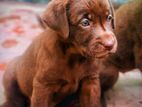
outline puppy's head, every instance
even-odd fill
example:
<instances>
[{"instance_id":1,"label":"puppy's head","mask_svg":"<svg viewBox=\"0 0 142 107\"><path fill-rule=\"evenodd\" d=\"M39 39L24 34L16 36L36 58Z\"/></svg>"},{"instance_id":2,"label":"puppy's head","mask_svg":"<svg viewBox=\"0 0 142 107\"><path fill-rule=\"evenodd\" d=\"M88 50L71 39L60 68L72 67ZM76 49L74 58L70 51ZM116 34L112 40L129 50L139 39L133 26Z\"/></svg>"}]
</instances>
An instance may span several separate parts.
<instances>
[{"instance_id":1,"label":"puppy's head","mask_svg":"<svg viewBox=\"0 0 142 107\"><path fill-rule=\"evenodd\" d=\"M85 56L90 57L100 58L105 56L116 51L117 45L117 41L113 32L114 26L114 18L112 6L109 0L53 0L49 3L47 11L45 13L42 18L44 23L48 26L56 31L59 35L59 37L64 38L64 40L69 42L73 44L73 45L81 54Z\"/></svg>"}]
</instances>

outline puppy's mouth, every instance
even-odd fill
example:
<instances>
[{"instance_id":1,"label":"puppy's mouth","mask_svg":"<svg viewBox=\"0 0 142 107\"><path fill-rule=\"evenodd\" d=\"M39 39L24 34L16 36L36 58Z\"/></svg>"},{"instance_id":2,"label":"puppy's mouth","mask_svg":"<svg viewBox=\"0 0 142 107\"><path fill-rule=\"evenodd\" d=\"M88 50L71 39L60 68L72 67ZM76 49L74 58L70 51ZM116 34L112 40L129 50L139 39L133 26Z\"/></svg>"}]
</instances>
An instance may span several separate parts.
<instances>
[{"instance_id":1,"label":"puppy's mouth","mask_svg":"<svg viewBox=\"0 0 142 107\"><path fill-rule=\"evenodd\" d=\"M96 58L104 58L108 56L109 52L107 51L102 51L104 52L95 53L95 55L92 55Z\"/></svg>"},{"instance_id":2,"label":"puppy's mouth","mask_svg":"<svg viewBox=\"0 0 142 107\"><path fill-rule=\"evenodd\" d=\"M110 51L106 49L103 45L99 44L100 45L95 45L91 46L91 47L87 52L89 57L96 58L103 58L107 57L110 53Z\"/></svg>"}]
</instances>

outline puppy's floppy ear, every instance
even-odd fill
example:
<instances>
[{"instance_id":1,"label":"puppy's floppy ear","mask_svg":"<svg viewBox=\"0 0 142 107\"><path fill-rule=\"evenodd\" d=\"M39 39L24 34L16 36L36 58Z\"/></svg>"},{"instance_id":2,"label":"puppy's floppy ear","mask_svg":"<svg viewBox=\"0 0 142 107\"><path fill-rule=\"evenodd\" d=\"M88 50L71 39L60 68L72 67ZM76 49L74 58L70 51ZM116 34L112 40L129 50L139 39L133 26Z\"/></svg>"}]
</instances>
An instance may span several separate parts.
<instances>
[{"instance_id":1,"label":"puppy's floppy ear","mask_svg":"<svg viewBox=\"0 0 142 107\"><path fill-rule=\"evenodd\" d=\"M111 13L113 17L111 24L112 22L112 28L115 29L115 18L114 9L112 4L110 0L108 0L108 1L110 5Z\"/></svg>"},{"instance_id":2,"label":"puppy's floppy ear","mask_svg":"<svg viewBox=\"0 0 142 107\"><path fill-rule=\"evenodd\" d=\"M52 0L51 3L50 1L46 10L41 17L42 20L44 24L42 25L47 26L56 31L59 35L60 36L64 39L67 39L69 34L69 26L67 16L66 10L67 0Z\"/></svg>"},{"instance_id":3,"label":"puppy's floppy ear","mask_svg":"<svg viewBox=\"0 0 142 107\"><path fill-rule=\"evenodd\" d=\"M47 27L46 23L44 23L40 16L41 15L36 14L37 20L41 28L46 29L46 25Z\"/></svg>"}]
</instances>

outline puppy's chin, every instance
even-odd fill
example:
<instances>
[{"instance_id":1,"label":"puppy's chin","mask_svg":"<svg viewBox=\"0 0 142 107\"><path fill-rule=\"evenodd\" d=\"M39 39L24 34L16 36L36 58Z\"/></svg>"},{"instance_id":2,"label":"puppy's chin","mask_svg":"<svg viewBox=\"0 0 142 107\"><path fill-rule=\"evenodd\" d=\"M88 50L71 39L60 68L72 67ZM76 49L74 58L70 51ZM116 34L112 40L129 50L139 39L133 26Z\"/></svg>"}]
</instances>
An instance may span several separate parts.
<instances>
[{"instance_id":1,"label":"puppy's chin","mask_svg":"<svg viewBox=\"0 0 142 107\"><path fill-rule=\"evenodd\" d=\"M97 53L93 56L95 56L95 58L99 58L100 59L108 57L109 53L108 51L103 51L105 52Z\"/></svg>"},{"instance_id":2,"label":"puppy's chin","mask_svg":"<svg viewBox=\"0 0 142 107\"><path fill-rule=\"evenodd\" d=\"M99 58L97 59L101 58L99 59L107 57L109 53L109 51L102 45L91 45L93 46L89 46L91 47L87 49L86 53L87 57L91 58L95 59L93 58Z\"/></svg>"},{"instance_id":3,"label":"puppy's chin","mask_svg":"<svg viewBox=\"0 0 142 107\"><path fill-rule=\"evenodd\" d=\"M87 51L85 55L86 57L94 59L99 59L106 58L109 54L109 52L107 51L97 52L91 51Z\"/></svg>"},{"instance_id":4,"label":"puppy's chin","mask_svg":"<svg viewBox=\"0 0 142 107\"><path fill-rule=\"evenodd\" d=\"M110 51L109 51L102 46L101 47L97 47L97 48L93 46L88 48L84 47L79 47L81 48L77 49L77 52L81 54L83 56L90 59L102 59L107 57L110 53Z\"/></svg>"}]
</instances>

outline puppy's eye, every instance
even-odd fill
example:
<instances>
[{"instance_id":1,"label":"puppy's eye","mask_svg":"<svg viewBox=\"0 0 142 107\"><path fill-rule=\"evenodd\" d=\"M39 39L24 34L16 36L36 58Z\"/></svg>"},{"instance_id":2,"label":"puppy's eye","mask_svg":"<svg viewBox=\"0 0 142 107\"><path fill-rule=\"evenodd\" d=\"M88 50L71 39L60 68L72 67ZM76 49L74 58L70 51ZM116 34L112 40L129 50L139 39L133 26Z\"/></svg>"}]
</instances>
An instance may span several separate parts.
<instances>
[{"instance_id":1,"label":"puppy's eye","mask_svg":"<svg viewBox=\"0 0 142 107\"><path fill-rule=\"evenodd\" d=\"M80 25L81 23L81 26L85 27L90 26L90 21L88 19L84 18L83 20L82 18Z\"/></svg>"},{"instance_id":2,"label":"puppy's eye","mask_svg":"<svg viewBox=\"0 0 142 107\"><path fill-rule=\"evenodd\" d=\"M112 15L108 15L107 17L107 21L111 21L113 18L113 16Z\"/></svg>"}]
</instances>

